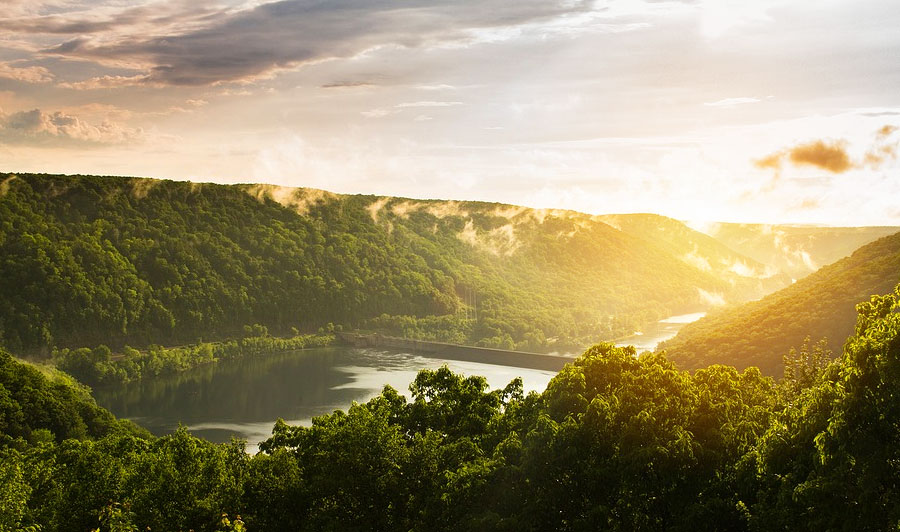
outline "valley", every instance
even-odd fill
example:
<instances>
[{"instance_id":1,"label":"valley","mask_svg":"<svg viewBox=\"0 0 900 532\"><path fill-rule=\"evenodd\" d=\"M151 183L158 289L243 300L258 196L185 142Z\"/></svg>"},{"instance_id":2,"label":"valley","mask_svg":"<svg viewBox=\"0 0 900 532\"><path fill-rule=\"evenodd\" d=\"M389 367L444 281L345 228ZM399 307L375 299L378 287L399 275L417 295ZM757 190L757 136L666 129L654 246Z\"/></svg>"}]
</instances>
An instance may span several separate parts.
<instances>
[{"instance_id":1,"label":"valley","mask_svg":"<svg viewBox=\"0 0 900 532\"><path fill-rule=\"evenodd\" d=\"M291 530L299 521L320 529L334 522L471 523L485 519L520 527L544 520L554 529L563 525L552 516L598 524L584 513L593 503L557 506L573 490L546 479L564 476L584 485L613 482L615 489L601 498L629 524L671 522L669 506L685 497L695 502L673 513L685 525L705 511L747 526L746 512L719 509L718 489L733 509L748 501L757 522L781 523L786 503L771 503L782 452L801 457L819 452L803 445L785 450L771 439L784 415L794 416L790 431L801 431L809 400L850 401L852 380L863 357L882 362L880 331L892 330L899 256L897 228L734 228L703 234L674 219L648 214L597 215L499 204L351 195L259 185L216 185L127 178L7 174L0 202L0 413L5 456L0 467L18 519L45 523L135 521L166 529L169 523L225 523L238 510L254 527ZM691 474L668 488L640 480L647 456ZM388 513L357 510L337 518L321 502L334 499L342 510L398 492L407 500ZM428 345L428 353L335 345L362 332L409 346ZM557 354L559 372L518 367L511 350ZM752 456L765 465L742 486L730 480ZM863 246L830 265L815 267L857 244ZM825 334L847 345L804 343ZM835 416L808 421L834 427ZM517 509L555 507L552 514ZM484 500L484 490L507 495ZM33 361L25 365L3 349ZM584 463L598 455L609 464Z\"/></svg>"},{"instance_id":2,"label":"valley","mask_svg":"<svg viewBox=\"0 0 900 532\"><path fill-rule=\"evenodd\" d=\"M545 0L422 1L184 0L0 0L0 532L839 532L900 532L900 7L896 0L765 1Z\"/></svg>"}]
</instances>

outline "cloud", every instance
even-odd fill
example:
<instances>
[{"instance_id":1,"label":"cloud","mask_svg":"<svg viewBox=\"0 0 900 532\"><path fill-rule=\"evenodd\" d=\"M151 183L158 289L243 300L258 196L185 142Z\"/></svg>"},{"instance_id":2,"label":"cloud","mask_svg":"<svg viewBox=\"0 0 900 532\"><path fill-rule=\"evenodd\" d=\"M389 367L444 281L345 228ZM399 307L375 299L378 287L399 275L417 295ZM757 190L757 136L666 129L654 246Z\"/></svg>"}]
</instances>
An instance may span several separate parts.
<instances>
[{"instance_id":1,"label":"cloud","mask_svg":"<svg viewBox=\"0 0 900 532\"><path fill-rule=\"evenodd\" d=\"M396 104L391 108L377 108L361 112L362 115L368 118L381 118L393 114L402 112L401 109L430 108L439 108L463 105L463 102L455 101L415 101L413 102L403 102ZM430 120L433 118L422 113L413 120L418 121L425 121Z\"/></svg>"},{"instance_id":2,"label":"cloud","mask_svg":"<svg viewBox=\"0 0 900 532\"><path fill-rule=\"evenodd\" d=\"M55 6L66 1L62 0L61 2L34 0L4 0L0 6L0 18L8 18L30 16L38 14L42 11Z\"/></svg>"},{"instance_id":3,"label":"cloud","mask_svg":"<svg viewBox=\"0 0 900 532\"><path fill-rule=\"evenodd\" d=\"M782 166L782 160L784 156L784 152L776 152L774 153L754 161L754 165L762 169L780 170Z\"/></svg>"},{"instance_id":4,"label":"cloud","mask_svg":"<svg viewBox=\"0 0 900 532\"><path fill-rule=\"evenodd\" d=\"M713 107L735 107L735 106L760 102L761 100L757 98L747 97L740 97L736 98L728 98L712 102L706 102L702 105Z\"/></svg>"},{"instance_id":5,"label":"cloud","mask_svg":"<svg viewBox=\"0 0 900 532\"><path fill-rule=\"evenodd\" d=\"M161 112L153 113L151 114L164 115L169 115L177 113L193 113L198 109L209 104L207 101L202 99L189 99L184 102L184 105L174 105Z\"/></svg>"},{"instance_id":6,"label":"cloud","mask_svg":"<svg viewBox=\"0 0 900 532\"><path fill-rule=\"evenodd\" d=\"M863 116L871 117L892 116L900 116L900 111L874 111L868 112L859 113Z\"/></svg>"},{"instance_id":7,"label":"cloud","mask_svg":"<svg viewBox=\"0 0 900 532\"><path fill-rule=\"evenodd\" d=\"M885 125L877 131L877 137L881 139L889 136L900 129L894 125Z\"/></svg>"},{"instance_id":8,"label":"cloud","mask_svg":"<svg viewBox=\"0 0 900 532\"><path fill-rule=\"evenodd\" d=\"M0 62L0 78L4 78L29 83L47 83L52 81L54 77L52 73L45 68L40 66L18 67L14 66L10 63L4 63Z\"/></svg>"},{"instance_id":9,"label":"cloud","mask_svg":"<svg viewBox=\"0 0 900 532\"><path fill-rule=\"evenodd\" d=\"M812 166L836 174L844 173L852 169L859 169L867 166L876 169L886 162L897 158L898 141L891 141L890 137L899 130L898 126L887 124L877 130L872 145L858 160L854 160L847 151L847 140L815 140L777 151L752 162L759 169L774 170L773 180L766 190L772 190L779 179L784 163L789 162L795 166Z\"/></svg>"},{"instance_id":10,"label":"cloud","mask_svg":"<svg viewBox=\"0 0 900 532\"><path fill-rule=\"evenodd\" d=\"M65 82L57 84L57 87L78 90L86 90L109 89L145 85L149 83L149 77L145 75L127 76L117 76L105 75L78 82Z\"/></svg>"},{"instance_id":11,"label":"cloud","mask_svg":"<svg viewBox=\"0 0 900 532\"><path fill-rule=\"evenodd\" d=\"M411 108L434 107L448 107L462 105L464 103L457 101L417 101L415 102L405 102L397 104L393 107L398 108Z\"/></svg>"},{"instance_id":12,"label":"cloud","mask_svg":"<svg viewBox=\"0 0 900 532\"><path fill-rule=\"evenodd\" d=\"M879 166L889 160L893 160L897 158L898 141L891 142L887 139L899 129L897 126L888 124L880 128L876 134L876 143L865 155L865 163L874 168Z\"/></svg>"},{"instance_id":13,"label":"cloud","mask_svg":"<svg viewBox=\"0 0 900 532\"><path fill-rule=\"evenodd\" d=\"M420 90L429 91L457 90L457 87L452 85L446 84L421 84L413 87Z\"/></svg>"},{"instance_id":14,"label":"cloud","mask_svg":"<svg viewBox=\"0 0 900 532\"><path fill-rule=\"evenodd\" d=\"M376 85L370 82L364 81L337 81L321 85L320 84L320 88L329 89L356 88L371 87Z\"/></svg>"},{"instance_id":15,"label":"cloud","mask_svg":"<svg viewBox=\"0 0 900 532\"><path fill-rule=\"evenodd\" d=\"M130 34L158 35L176 31L183 32L204 27L219 17L227 15L230 10L207 0L190 1L180 0L160 1L122 8L122 3L97 0L61 0L55 1L11 0L16 5L0 7L0 18L4 19L4 30L23 34L78 35L80 41L85 36L100 34L107 38Z\"/></svg>"},{"instance_id":16,"label":"cloud","mask_svg":"<svg viewBox=\"0 0 900 532\"><path fill-rule=\"evenodd\" d=\"M419 47L437 43L470 39L473 31L481 29L514 27L590 10L593 3L586 0L524 0L517 2L494 0L472 3L455 0L396 2L388 0L339 0L332 2L303 2L283 0L237 10L198 9L184 25L178 25L173 14L155 17L150 5L124 10L120 16L97 17L80 21L42 17L20 21L13 31L70 34L77 37L42 51L46 54L92 60L102 63L140 66L150 81L167 85L200 86L225 82L246 81L268 76L280 70L335 58L353 57L367 50L383 46ZM144 31L122 31L122 26L139 27L139 23L148 26Z\"/></svg>"},{"instance_id":17,"label":"cloud","mask_svg":"<svg viewBox=\"0 0 900 532\"><path fill-rule=\"evenodd\" d=\"M711 306L722 306L726 304L726 300L723 294L718 292L709 292L698 287L696 287L697 292L700 299L704 304Z\"/></svg>"},{"instance_id":18,"label":"cloud","mask_svg":"<svg viewBox=\"0 0 900 532\"><path fill-rule=\"evenodd\" d=\"M796 165L810 165L834 173L842 173L854 167L846 150L846 141L831 141L817 140L812 142L795 146L788 151L787 155L792 163Z\"/></svg>"},{"instance_id":19,"label":"cloud","mask_svg":"<svg viewBox=\"0 0 900 532\"><path fill-rule=\"evenodd\" d=\"M767 11L776 3L772 0L757 0L753 2L747 2L739 0L700 0L700 29L703 36L710 40L717 39L741 27L755 23L768 23L771 19Z\"/></svg>"},{"instance_id":20,"label":"cloud","mask_svg":"<svg viewBox=\"0 0 900 532\"><path fill-rule=\"evenodd\" d=\"M39 109L33 109L29 111L21 111L10 114L0 112L0 142L9 143L17 143L21 142L53 144L71 142L93 144L122 144L142 140L144 136L143 130L130 128L107 120L97 124L92 124L75 116L61 112L47 113Z\"/></svg>"},{"instance_id":21,"label":"cloud","mask_svg":"<svg viewBox=\"0 0 900 532\"><path fill-rule=\"evenodd\" d=\"M65 54L79 50L90 42L89 38L79 37L64 42L52 47L43 50L44 53L51 54Z\"/></svg>"},{"instance_id":22,"label":"cloud","mask_svg":"<svg viewBox=\"0 0 900 532\"><path fill-rule=\"evenodd\" d=\"M779 172L787 160L796 166L804 165L813 166L834 173L842 173L855 167L846 150L846 141L839 141L816 140L811 142L797 145L787 149L776 152L754 161L755 166L762 169L770 169Z\"/></svg>"},{"instance_id":23,"label":"cloud","mask_svg":"<svg viewBox=\"0 0 900 532\"><path fill-rule=\"evenodd\" d=\"M707 258L699 254L696 245L693 251L682 256L680 260L702 271L711 272L712 268Z\"/></svg>"},{"instance_id":24,"label":"cloud","mask_svg":"<svg viewBox=\"0 0 900 532\"><path fill-rule=\"evenodd\" d=\"M362 115L368 118L380 118L391 114L390 110L382 108L377 108L371 110L365 111L361 111Z\"/></svg>"},{"instance_id":25,"label":"cloud","mask_svg":"<svg viewBox=\"0 0 900 532\"><path fill-rule=\"evenodd\" d=\"M254 197L259 201L263 202L267 199L272 200L286 207L293 208L299 215L306 215L311 207L322 201L333 198L334 194L328 191L309 188L286 187L275 185L261 184L243 185L245 192Z\"/></svg>"},{"instance_id":26,"label":"cloud","mask_svg":"<svg viewBox=\"0 0 900 532\"><path fill-rule=\"evenodd\" d=\"M497 256L511 256L518 250L521 245L516 236L513 224L508 224L486 231L477 231L471 218L466 221L463 229L457 235L458 239L476 248L490 253Z\"/></svg>"}]
</instances>

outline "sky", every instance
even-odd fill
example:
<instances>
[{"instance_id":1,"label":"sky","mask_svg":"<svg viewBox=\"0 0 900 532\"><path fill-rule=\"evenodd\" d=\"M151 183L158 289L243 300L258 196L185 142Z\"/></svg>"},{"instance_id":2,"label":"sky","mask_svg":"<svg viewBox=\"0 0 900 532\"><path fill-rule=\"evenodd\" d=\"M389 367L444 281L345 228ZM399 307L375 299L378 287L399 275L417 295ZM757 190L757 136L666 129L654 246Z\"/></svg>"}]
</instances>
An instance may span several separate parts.
<instances>
[{"instance_id":1,"label":"sky","mask_svg":"<svg viewBox=\"0 0 900 532\"><path fill-rule=\"evenodd\" d=\"M900 5L894 0L681 0L482 0L475 2L452 0L3 0L0 4L0 171L126 175L224 183L258 182L350 193L487 201L597 213L654 212L685 220L844 225L900 225Z\"/></svg>"}]
</instances>

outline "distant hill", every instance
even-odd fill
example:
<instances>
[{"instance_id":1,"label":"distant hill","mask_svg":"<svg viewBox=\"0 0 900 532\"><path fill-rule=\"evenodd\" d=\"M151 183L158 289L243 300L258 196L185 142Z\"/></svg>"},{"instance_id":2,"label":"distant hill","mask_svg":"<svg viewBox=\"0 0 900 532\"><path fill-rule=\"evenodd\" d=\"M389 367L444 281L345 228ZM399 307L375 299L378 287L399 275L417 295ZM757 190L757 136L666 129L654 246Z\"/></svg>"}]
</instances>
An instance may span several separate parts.
<instances>
[{"instance_id":1,"label":"distant hill","mask_svg":"<svg viewBox=\"0 0 900 532\"><path fill-rule=\"evenodd\" d=\"M742 301L765 293L755 274L738 283L733 273L712 268L683 260L681 248L615 228L590 215L560 210L539 210L500 204L334 194L318 190L256 185L216 185L134 178L0 174L0 343L23 353L47 352L50 347L110 346L184 343L240 335L246 326L259 324L275 335L334 326L373 328L403 335L500 347L545 350L578 347L626 333L667 315L706 309L712 303ZM715 247L705 240L698 253Z\"/></svg>"},{"instance_id":2,"label":"distant hill","mask_svg":"<svg viewBox=\"0 0 900 532\"><path fill-rule=\"evenodd\" d=\"M711 236L693 229L681 221L655 214L613 214L594 217L624 232L646 240L662 248L676 258L703 271L712 273L717 277L727 279L745 293L747 299L753 299L763 293L769 293L786 286L791 283L791 278L774 267L737 252Z\"/></svg>"},{"instance_id":3,"label":"distant hill","mask_svg":"<svg viewBox=\"0 0 900 532\"><path fill-rule=\"evenodd\" d=\"M757 365L766 375L781 376L782 358L792 347L799 348L807 335L814 341L827 337L830 349L836 354L840 354L843 341L853 332L856 318L855 304L869 299L870 294L887 294L900 280L900 232L865 245L849 256L823 268L790 286L756 301L712 314L683 328L676 337L660 346L681 367L691 369L705 367L711 364L727 364L742 368Z\"/></svg>"},{"instance_id":4,"label":"distant hill","mask_svg":"<svg viewBox=\"0 0 900 532\"><path fill-rule=\"evenodd\" d=\"M705 225L702 230L730 248L778 271L784 272L794 279L799 279L850 254L860 247L879 238L893 234L900 231L900 227L826 227L816 226L716 223Z\"/></svg>"}]
</instances>

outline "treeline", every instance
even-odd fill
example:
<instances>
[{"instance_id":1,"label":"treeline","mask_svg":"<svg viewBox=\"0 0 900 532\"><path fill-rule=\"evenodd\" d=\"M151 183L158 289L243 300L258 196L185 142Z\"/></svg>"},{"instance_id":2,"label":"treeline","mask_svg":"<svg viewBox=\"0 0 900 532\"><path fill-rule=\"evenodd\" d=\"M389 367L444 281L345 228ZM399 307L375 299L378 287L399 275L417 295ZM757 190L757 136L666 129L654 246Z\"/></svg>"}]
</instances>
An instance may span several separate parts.
<instances>
[{"instance_id":1,"label":"treeline","mask_svg":"<svg viewBox=\"0 0 900 532\"><path fill-rule=\"evenodd\" d=\"M363 329L386 332L391 335L422 340L461 344L469 344L481 347L537 352L552 351L578 353L592 335L586 333L580 336L564 334L548 338L543 329L534 327L520 318L504 322L498 318L481 317L478 323L459 314L453 315L419 317L407 315L383 315L363 321ZM659 308L623 315L616 315L598 319L595 323L596 330L603 332L602 336L610 339L628 336L663 317Z\"/></svg>"},{"instance_id":2,"label":"treeline","mask_svg":"<svg viewBox=\"0 0 900 532\"><path fill-rule=\"evenodd\" d=\"M855 304L869 294L885 294L890 292L900 278L900 232L863 246L848 257L821 269L790 286L756 301L748 303L717 313L710 313L704 318L681 329L676 337L660 346L681 368L692 369L705 367L711 364L727 364L742 368L756 366L768 375L779 375L783 368L781 354L801 345L807 336L817 340L825 339L829 350L840 353L844 339L852 333L855 321Z\"/></svg>"},{"instance_id":3,"label":"treeline","mask_svg":"<svg viewBox=\"0 0 900 532\"><path fill-rule=\"evenodd\" d=\"M95 348L62 349L53 351L51 358L56 367L72 376L82 383L93 386L131 382L146 377L154 377L183 371L219 361L329 345L334 342L335 336L329 333L312 334L281 338L269 336L266 327L257 324L247 328L246 337L219 342L204 342L187 346L167 347L152 345L141 351L126 345L116 358L108 346L102 345Z\"/></svg>"},{"instance_id":4,"label":"treeline","mask_svg":"<svg viewBox=\"0 0 900 532\"><path fill-rule=\"evenodd\" d=\"M39 525L54 530L230 530L644 530L872 530L896 530L900 523L900 398L900 286L889 296L876 296L858 306L859 319L840 359L824 366L817 350L792 355L785 379L777 383L753 368L742 371L717 365L691 373L679 370L660 353L635 356L634 349L601 344L590 349L556 376L543 393L523 394L520 380L490 392L483 377L455 375L445 368L421 372L410 386L409 399L389 387L371 401L315 419L311 427L291 427L279 421L256 457L244 454L242 444L216 445L194 438L182 430L159 440L115 432L96 439L48 439L32 443L16 437L4 446L0 470L0 528L11 531ZM19 396L7 394L2 402L15 406Z\"/></svg>"},{"instance_id":5,"label":"treeline","mask_svg":"<svg viewBox=\"0 0 900 532\"><path fill-rule=\"evenodd\" d=\"M0 343L22 355L47 354L53 349L107 346L118 353L126 344L143 350L152 345L179 345L238 337L247 324L262 324L275 336L314 332L330 322L353 328L377 323L395 335L402 326L412 333L487 345L520 346L551 351L562 346L582 346L638 329L646 322L705 306L700 291L737 300L759 294L756 279L736 282L686 264L654 242L623 233L587 215L562 211L547 212L490 203L426 201L330 194L319 191L250 185L229 186L113 177L3 174L0 214ZM415 328L400 324L406 316L416 319Z\"/></svg>"}]
</instances>

